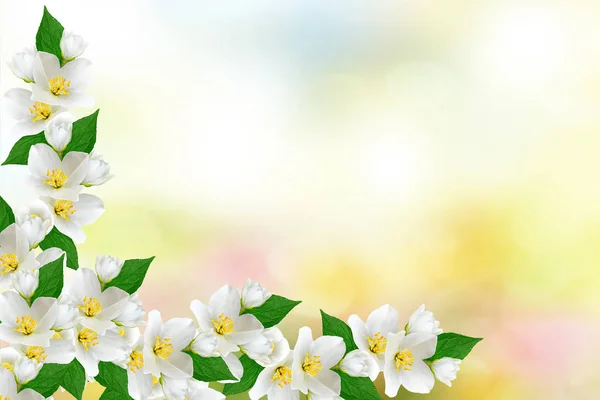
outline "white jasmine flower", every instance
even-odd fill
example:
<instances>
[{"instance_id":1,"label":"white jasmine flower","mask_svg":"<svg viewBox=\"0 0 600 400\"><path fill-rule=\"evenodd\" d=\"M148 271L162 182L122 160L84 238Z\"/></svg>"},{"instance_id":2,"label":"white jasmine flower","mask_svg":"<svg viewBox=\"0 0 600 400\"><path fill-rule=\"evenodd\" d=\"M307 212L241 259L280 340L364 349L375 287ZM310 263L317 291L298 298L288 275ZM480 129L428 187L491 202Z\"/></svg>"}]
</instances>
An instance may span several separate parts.
<instances>
[{"instance_id":1,"label":"white jasmine flower","mask_svg":"<svg viewBox=\"0 0 600 400\"><path fill-rule=\"evenodd\" d=\"M291 388L296 389L305 394L310 392L320 396L339 396L341 389L341 379L331 368L339 363L344 355L346 347L342 338L331 336L322 336L313 341L312 332L309 327L304 327L300 329L297 342L294 351L294 355L292 367L292 377Z\"/></svg>"},{"instance_id":2,"label":"white jasmine flower","mask_svg":"<svg viewBox=\"0 0 600 400\"><path fill-rule=\"evenodd\" d=\"M136 342L132 347L122 367L127 369L128 381L128 391L131 397L135 400L145 400L152 394L152 375L143 373L144 361L144 356L143 352L144 342L144 338L140 336ZM139 330L137 330L138 334L139 336Z\"/></svg>"},{"instance_id":3,"label":"white jasmine flower","mask_svg":"<svg viewBox=\"0 0 600 400\"><path fill-rule=\"evenodd\" d=\"M8 400L44 400L44 397L31 389L27 389L17 392L17 383L13 374L9 370L4 368L0 368L0 398Z\"/></svg>"},{"instance_id":4,"label":"white jasmine flower","mask_svg":"<svg viewBox=\"0 0 600 400\"><path fill-rule=\"evenodd\" d=\"M340 369L347 374L354 377L368 377L373 381L376 379L380 371L377 363L371 356L368 351L359 349L349 352L344 358L340 364Z\"/></svg>"},{"instance_id":5,"label":"white jasmine flower","mask_svg":"<svg viewBox=\"0 0 600 400\"><path fill-rule=\"evenodd\" d=\"M201 382L194 379L190 379L187 386L187 390L185 394L185 399L190 400L222 400L226 398L223 394L216 390L209 388L209 384L205 382Z\"/></svg>"},{"instance_id":6,"label":"white jasmine flower","mask_svg":"<svg viewBox=\"0 0 600 400\"><path fill-rule=\"evenodd\" d=\"M57 199L63 199L77 202L79 193L82 189L81 183L87 172L89 159L88 154L81 152L69 152L62 161L53 149L49 146L45 144L37 144L32 146L29 153L28 164L31 174L31 181L35 189L43 196L47 196Z\"/></svg>"},{"instance_id":7,"label":"white jasmine flower","mask_svg":"<svg viewBox=\"0 0 600 400\"><path fill-rule=\"evenodd\" d=\"M379 364L380 371L383 367L387 342L388 333L396 333L398 329L398 315L396 310L389 305L385 305L371 312L365 324L358 315L351 315L347 321L352 331L354 340L359 349L368 351L372 358Z\"/></svg>"},{"instance_id":8,"label":"white jasmine flower","mask_svg":"<svg viewBox=\"0 0 600 400\"><path fill-rule=\"evenodd\" d=\"M110 256L109 255L101 256L97 255L96 260L95 268L99 278L102 283L107 283L119 275L124 264L119 258Z\"/></svg>"},{"instance_id":9,"label":"white jasmine flower","mask_svg":"<svg viewBox=\"0 0 600 400\"><path fill-rule=\"evenodd\" d=\"M249 278L241 292L242 309L249 309L261 306L271 297L271 293L259 284L251 281Z\"/></svg>"},{"instance_id":10,"label":"white jasmine flower","mask_svg":"<svg viewBox=\"0 0 600 400\"><path fill-rule=\"evenodd\" d=\"M127 346L124 340L119 335L107 331L105 336L88 327L81 325L76 325L74 335L75 353L77 359L84 368L87 375L91 377L98 375L98 364L100 361L111 362L123 357L123 355L127 350Z\"/></svg>"},{"instance_id":11,"label":"white jasmine flower","mask_svg":"<svg viewBox=\"0 0 600 400\"><path fill-rule=\"evenodd\" d=\"M408 334L421 332L424 333L432 333L436 335L443 333L443 330L439 328L440 323L434 317L433 312L425 310L425 305L421 305L411 316L407 325L406 330Z\"/></svg>"},{"instance_id":12,"label":"white jasmine flower","mask_svg":"<svg viewBox=\"0 0 600 400\"><path fill-rule=\"evenodd\" d=\"M193 365L191 357L187 354L182 352L191 342L196 334L196 330L192 319L182 318L175 318L170 320L163 324L159 311L154 310L149 313L148 320L148 324L144 333L144 373L150 373L156 376L163 374L171 378L181 379L191 377L193 373Z\"/></svg>"},{"instance_id":13,"label":"white jasmine flower","mask_svg":"<svg viewBox=\"0 0 600 400\"><path fill-rule=\"evenodd\" d=\"M452 386L452 381L456 379L457 373L460 369L459 365L463 362L459 359L446 357L434 361L431 366L437 379L448 386Z\"/></svg>"},{"instance_id":14,"label":"white jasmine flower","mask_svg":"<svg viewBox=\"0 0 600 400\"><path fill-rule=\"evenodd\" d=\"M142 302L138 298L137 294L132 294L134 295L129 296L126 301L122 304L121 308L120 313L117 317L113 319L113 323L114 322L121 326L130 327L136 327L141 326L144 322L145 312L142 306Z\"/></svg>"},{"instance_id":15,"label":"white jasmine flower","mask_svg":"<svg viewBox=\"0 0 600 400\"><path fill-rule=\"evenodd\" d=\"M242 346L243 349L248 356L259 364L264 367L272 365L279 362L288 355L290 351L290 347L288 342L279 328L273 326L272 328L266 329L256 338L250 342Z\"/></svg>"},{"instance_id":16,"label":"white jasmine flower","mask_svg":"<svg viewBox=\"0 0 600 400\"><path fill-rule=\"evenodd\" d=\"M258 336L263 329L262 325L255 316L248 314L240 315L241 307L240 296L237 290L231 286L225 285L212 295L208 307L196 299L192 302L190 307L195 316L198 325L201 331L213 330L219 341L219 348L223 357L232 352L239 350L239 345L248 343Z\"/></svg>"},{"instance_id":17,"label":"white jasmine flower","mask_svg":"<svg viewBox=\"0 0 600 400\"><path fill-rule=\"evenodd\" d=\"M70 237L78 244L85 242L86 236L82 228L93 223L98 220L105 210L103 201L99 198L93 195L87 194L81 194L78 201L67 200L61 199L59 200L48 197L41 197L41 200L45 202L50 209L54 219L54 224L59 231Z\"/></svg>"},{"instance_id":18,"label":"white jasmine flower","mask_svg":"<svg viewBox=\"0 0 600 400\"><path fill-rule=\"evenodd\" d=\"M24 358L35 363L40 369L42 364L48 363L55 364L68 364L75 358L75 349L73 341L73 333L66 331L59 333L55 333L50 342L50 346L39 346L13 345L14 349Z\"/></svg>"},{"instance_id":19,"label":"white jasmine flower","mask_svg":"<svg viewBox=\"0 0 600 400\"><path fill-rule=\"evenodd\" d=\"M298 400L300 395L298 390L292 389L291 384L293 376L292 374L293 362L293 353L289 352L282 360L272 366L266 367L259 375L253 387L249 392L249 396L251 400L257 400L266 395L269 400Z\"/></svg>"},{"instance_id":20,"label":"white jasmine flower","mask_svg":"<svg viewBox=\"0 0 600 400\"><path fill-rule=\"evenodd\" d=\"M67 294L59 297L57 304L57 317L52 327L53 330L60 331L71 329L83 317L80 317L80 311L78 308L76 303Z\"/></svg>"},{"instance_id":21,"label":"white jasmine flower","mask_svg":"<svg viewBox=\"0 0 600 400\"><path fill-rule=\"evenodd\" d=\"M18 210L15 215L16 223L26 235L31 249L36 248L38 245L45 237L49 233L53 226L53 220L49 209L44 203L38 200L29 207L24 207Z\"/></svg>"},{"instance_id":22,"label":"white jasmine flower","mask_svg":"<svg viewBox=\"0 0 600 400\"><path fill-rule=\"evenodd\" d=\"M35 256L35 252L30 251L29 241L25 232L15 224L12 224L0 232L0 289L9 287L12 283L11 276L17 272L22 271L30 271L39 268L39 264Z\"/></svg>"},{"instance_id":23,"label":"white jasmine flower","mask_svg":"<svg viewBox=\"0 0 600 400\"><path fill-rule=\"evenodd\" d=\"M78 57L81 56L87 47L87 42L80 36L68 31L64 31L60 42L60 46L63 58L68 62L73 60Z\"/></svg>"},{"instance_id":24,"label":"white jasmine flower","mask_svg":"<svg viewBox=\"0 0 600 400\"><path fill-rule=\"evenodd\" d=\"M220 353L218 344L219 344L218 338L214 334L212 330L200 332L193 342L191 347L192 351L198 354L202 357L219 357Z\"/></svg>"},{"instance_id":25,"label":"white jasmine flower","mask_svg":"<svg viewBox=\"0 0 600 400\"><path fill-rule=\"evenodd\" d=\"M26 299L30 299L33 295L39 284L39 269L29 271L23 270L24 271L19 271L12 275L13 287L20 295Z\"/></svg>"},{"instance_id":26,"label":"white jasmine flower","mask_svg":"<svg viewBox=\"0 0 600 400\"><path fill-rule=\"evenodd\" d=\"M68 288L67 293L79 309L80 324L97 332L103 336L108 328L115 326L112 320L118 316L121 310L122 305L126 302L129 296L125 291L115 287L111 287L102 291L96 274L91 269L83 268L79 268L74 274L71 285Z\"/></svg>"},{"instance_id":27,"label":"white jasmine flower","mask_svg":"<svg viewBox=\"0 0 600 400\"><path fill-rule=\"evenodd\" d=\"M89 107L93 105L93 99L82 91L88 86L91 79L91 61L81 58L69 62L61 68L59 60L55 55L43 52L38 52L34 65L33 70L34 79L32 100L40 101L47 104L56 105L67 107Z\"/></svg>"},{"instance_id":28,"label":"white jasmine flower","mask_svg":"<svg viewBox=\"0 0 600 400\"><path fill-rule=\"evenodd\" d=\"M103 157L95 152L92 152L90 158L88 172L83 181L82 184L87 187L94 186L98 186L103 184L114 177L110 172L110 165L104 161Z\"/></svg>"},{"instance_id":29,"label":"white jasmine flower","mask_svg":"<svg viewBox=\"0 0 600 400\"><path fill-rule=\"evenodd\" d=\"M26 358L14 347L8 347L0 350L0 368L5 368L12 372L18 384L24 384L36 378L41 367L38 363Z\"/></svg>"},{"instance_id":30,"label":"white jasmine flower","mask_svg":"<svg viewBox=\"0 0 600 400\"><path fill-rule=\"evenodd\" d=\"M430 333L414 333L405 336L405 330L398 333L389 335L385 355L384 373L386 386L385 391L386 395L390 397L395 397L400 387L404 386L409 392L426 394L430 392L434 385L434 376L428 365L423 360L432 356L435 352L437 341L437 336Z\"/></svg>"},{"instance_id":31,"label":"white jasmine flower","mask_svg":"<svg viewBox=\"0 0 600 400\"><path fill-rule=\"evenodd\" d=\"M73 122L77 119L67 111L58 115L47 124L44 130L45 139L52 148L59 154L63 152L71 140L72 136Z\"/></svg>"},{"instance_id":32,"label":"white jasmine flower","mask_svg":"<svg viewBox=\"0 0 600 400\"><path fill-rule=\"evenodd\" d=\"M54 323L56 318L57 308L56 299L44 297L36 299L30 308L27 303L19 294L10 291L0 294L0 331L0 339L12 344L17 344L46 346L50 346L50 339L55 333L50 329Z\"/></svg>"},{"instance_id":33,"label":"white jasmine flower","mask_svg":"<svg viewBox=\"0 0 600 400\"><path fill-rule=\"evenodd\" d=\"M32 94L30 90L19 88L14 88L7 91L3 98L2 105L9 117L18 122L11 128L11 133L19 137L27 135L37 134L45 129L46 125L61 113L65 111L66 108L37 101L31 100Z\"/></svg>"},{"instance_id":34,"label":"white jasmine flower","mask_svg":"<svg viewBox=\"0 0 600 400\"><path fill-rule=\"evenodd\" d=\"M36 59L37 51L32 47L27 47L23 51L16 54L13 57L8 63L8 65L12 72L19 78L23 80L28 83L34 82L33 67Z\"/></svg>"}]
</instances>

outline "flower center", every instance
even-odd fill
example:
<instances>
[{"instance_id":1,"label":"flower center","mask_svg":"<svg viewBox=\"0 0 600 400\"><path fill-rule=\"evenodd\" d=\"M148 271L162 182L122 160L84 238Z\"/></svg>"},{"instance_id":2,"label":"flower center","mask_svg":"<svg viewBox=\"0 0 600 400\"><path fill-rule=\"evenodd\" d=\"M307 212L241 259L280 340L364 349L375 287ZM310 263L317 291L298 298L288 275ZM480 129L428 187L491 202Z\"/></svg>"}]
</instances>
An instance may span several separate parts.
<instances>
[{"instance_id":1,"label":"flower center","mask_svg":"<svg viewBox=\"0 0 600 400\"><path fill-rule=\"evenodd\" d=\"M51 340L56 339L62 339L62 337L59 332L55 332L53 336L52 335Z\"/></svg>"},{"instance_id":2,"label":"flower center","mask_svg":"<svg viewBox=\"0 0 600 400\"><path fill-rule=\"evenodd\" d=\"M78 307L87 317L95 317L98 313L102 311L102 307L100 303L97 298L90 298L86 296L83 300L83 304L79 304Z\"/></svg>"},{"instance_id":3,"label":"flower center","mask_svg":"<svg viewBox=\"0 0 600 400\"><path fill-rule=\"evenodd\" d=\"M227 317L222 313L218 318L218 320L212 319L213 326L217 334L222 335L229 334L233 332L234 328L233 320L231 318Z\"/></svg>"},{"instance_id":4,"label":"flower center","mask_svg":"<svg viewBox=\"0 0 600 400\"><path fill-rule=\"evenodd\" d=\"M314 377L315 376L322 370L322 364L320 360L320 356L316 355L311 358L307 352L305 358L305 359L302 365L302 368L304 372Z\"/></svg>"},{"instance_id":5,"label":"flower center","mask_svg":"<svg viewBox=\"0 0 600 400\"><path fill-rule=\"evenodd\" d=\"M143 368L144 364L144 357L142 352L136 351L135 350L130 354L130 358L127 364L127 365L131 371L132 372L134 373Z\"/></svg>"},{"instance_id":6,"label":"flower center","mask_svg":"<svg viewBox=\"0 0 600 400\"><path fill-rule=\"evenodd\" d=\"M152 384L153 386L157 385L160 381L158 377L153 374L152 375Z\"/></svg>"},{"instance_id":7,"label":"flower center","mask_svg":"<svg viewBox=\"0 0 600 400\"><path fill-rule=\"evenodd\" d=\"M32 116L32 121L37 122L35 121L45 120L49 118L51 114L51 108L49 104L44 103L37 101L39 102L34 103L32 107L29 110L33 117Z\"/></svg>"},{"instance_id":8,"label":"flower center","mask_svg":"<svg viewBox=\"0 0 600 400\"><path fill-rule=\"evenodd\" d=\"M277 382L277 385L281 388L291 383L292 377L292 370L289 368L285 366L279 366L275 371L275 372L271 380L271 382Z\"/></svg>"},{"instance_id":9,"label":"flower center","mask_svg":"<svg viewBox=\"0 0 600 400\"><path fill-rule=\"evenodd\" d=\"M3 270L0 274L3 275L13 272L18 269L19 263L18 265L18 260L16 254L12 253L4 253L0 258L0 263L2 264Z\"/></svg>"},{"instance_id":10,"label":"flower center","mask_svg":"<svg viewBox=\"0 0 600 400\"><path fill-rule=\"evenodd\" d=\"M396 353L395 357L396 367L396 371L400 371L400 369L403 369L407 371L410 371L412 366L414 363L414 358L411 351L409 350L403 350L403 351Z\"/></svg>"},{"instance_id":11,"label":"flower center","mask_svg":"<svg viewBox=\"0 0 600 400\"><path fill-rule=\"evenodd\" d=\"M65 183L67 179L67 177L64 172L60 169L55 169L53 170L47 170L47 178L48 178L44 183L55 188L56 189L62 188Z\"/></svg>"},{"instance_id":12,"label":"flower center","mask_svg":"<svg viewBox=\"0 0 600 400\"><path fill-rule=\"evenodd\" d=\"M54 208L55 214L61 217L67 221L69 221L71 215L72 215L77 211L74 207L73 202L68 200L59 200L55 203Z\"/></svg>"},{"instance_id":13,"label":"flower center","mask_svg":"<svg viewBox=\"0 0 600 400\"><path fill-rule=\"evenodd\" d=\"M63 76L57 76L49 80L49 88L51 93L56 96L67 95L71 94L66 90L70 87L71 81L67 81Z\"/></svg>"},{"instance_id":14,"label":"flower center","mask_svg":"<svg viewBox=\"0 0 600 400\"><path fill-rule=\"evenodd\" d=\"M12 372L14 371L13 365L8 362L4 362L1 366L7 369Z\"/></svg>"},{"instance_id":15,"label":"flower center","mask_svg":"<svg viewBox=\"0 0 600 400\"><path fill-rule=\"evenodd\" d=\"M16 316L16 321L17 327L12 329L15 331L27 336L32 334L38 323L30 316L23 316L20 318Z\"/></svg>"},{"instance_id":16,"label":"flower center","mask_svg":"<svg viewBox=\"0 0 600 400\"><path fill-rule=\"evenodd\" d=\"M5 397L4 398L1 394L0 396L0 400L11 400L11 398Z\"/></svg>"},{"instance_id":17,"label":"flower center","mask_svg":"<svg viewBox=\"0 0 600 400\"><path fill-rule=\"evenodd\" d=\"M82 344L86 351L88 351L90 346L92 347L97 345L98 343L98 333L88 328L83 328L79 333L78 337L78 341Z\"/></svg>"},{"instance_id":18,"label":"flower center","mask_svg":"<svg viewBox=\"0 0 600 400\"><path fill-rule=\"evenodd\" d=\"M44 348L41 346L29 346L25 352L26 357L30 358L28 359L34 360L40 363L45 360L48 356L45 352Z\"/></svg>"},{"instance_id":19,"label":"flower center","mask_svg":"<svg viewBox=\"0 0 600 400\"><path fill-rule=\"evenodd\" d=\"M371 338L372 337L367 337L368 343L369 343L369 347L371 352L378 355L381 354L385 353L387 344L387 340L386 338L382 336L380 332L378 332Z\"/></svg>"},{"instance_id":20,"label":"flower center","mask_svg":"<svg viewBox=\"0 0 600 400\"><path fill-rule=\"evenodd\" d=\"M172 338L160 338L158 335L156 338L155 345L153 351L155 355L165 360L167 360L170 356L173 351L173 347L170 342Z\"/></svg>"}]
</instances>

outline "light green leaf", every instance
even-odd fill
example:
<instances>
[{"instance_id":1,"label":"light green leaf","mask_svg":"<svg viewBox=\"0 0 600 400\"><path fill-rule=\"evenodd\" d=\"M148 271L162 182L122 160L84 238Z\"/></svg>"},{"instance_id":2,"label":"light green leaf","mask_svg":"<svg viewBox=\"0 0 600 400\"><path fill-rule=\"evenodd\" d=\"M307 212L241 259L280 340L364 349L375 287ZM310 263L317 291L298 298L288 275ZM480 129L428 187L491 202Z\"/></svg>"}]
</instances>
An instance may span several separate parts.
<instances>
[{"instance_id":1,"label":"light green leaf","mask_svg":"<svg viewBox=\"0 0 600 400\"><path fill-rule=\"evenodd\" d=\"M61 385L64 389L74 396L78 400L82 400L83 393L86 383L86 378L85 371L83 367L76 358L69 365L68 363L68 368L62 380Z\"/></svg>"},{"instance_id":2,"label":"light green leaf","mask_svg":"<svg viewBox=\"0 0 600 400\"><path fill-rule=\"evenodd\" d=\"M345 322L335 317L331 316L327 314L321 309L322 325L322 329L323 335L342 337L346 346L346 354L351 351L358 349L358 348L354 341L351 329Z\"/></svg>"},{"instance_id":3,"label":"light green leaf","mask_svg":"<svg viewBox=\"0 0 600 400\"><path fill-rule=\"evenodd\" d=\"M448 357L462 360L470 353L473 348L483 338L474 338L454 333L449 332L438 335L438 338L435 355L428 359L430 361L437 360L446 357Z\"/></svg>"},{"instance_id":4,"label":"light green leaf","mask_svg":"<svg viewBox=\"0 0 600 400\"><path fill-rule=\"evenodd\" d=\"M237 379L233 376L224 360L220 357L202 357L199 355L190 351L183 351L192 357L194 370L193 375L194 379L205 382L214 382L224 380L233 380Z\"/></svg>"},{"instance_id":5,"label":"light green leaf","mask_svg":"<svg viewBox=\"0 0 600 400\"><path fill-rule=\"evenodd\" d=\"M121 289L130 294L134 293L140 288L142 284L148 269L155 257L153 257L146 259L138 259L126 260L119 275L111 281L106 284L105 289L109 287L116 287Z\"/></svg>"},{"instance_id":6,"label":"light green leaf","mask_svg":"<svg viewBox=\"0 0 600 400\"><path fill-rule=\"evenodd\" d=\"M51 15L46 7L44 7L44 11L42 19L36 35L36 50L54 54L62 64L62 54L60 46L60 42L62 38L64 27Z\"/></svg>"},{"instance_id":7,"label":"light green leaf","mask_svg":"<svg viewBox=\"0 0 600 400\"><path fill-rule=\"evenodd\" d=\"M77 249L72 239L62 233L55 227L48 233L45 238L39 245L41 249L45 250L49 248L56 247L61 249L66 252L67 260L67 267L76 270L79 268L78 261L78 256Z\"/></svg>"},{"instance_id":8,"label":"light green leaf","mask_svg":"<svg viewBox=\"0 0 600 400\"><path fill-rule=\"evenodd\" d=\"M94 113L78 120L73 123L72 136L71 140L63 152L63 156L72 151L75 151L87 153L91 153L96 143L97 121L99 110L96 110Z\"/></svg>"},{"instance_id":9,"label":"light green leaf","mask_svg":"<svg viewBox=\"0 0 600 400\"><path fill-rule=\"evenodd\" d=\"M39 297L43 297L58 298L62 291L64 283L64 273L63 269L64 261L64 254L57 259L43 266L39 270L39 284L31 299L32 302Z\"/></svg>"},{"instance_id":10,"label":"light green leaf","mask_svg":"<svg viewBox=\"0 0 600 400\"><path fill-rule=\"evenodd\" d=\"M276 295L272 295L262 306L246 310L241 314L250 314L255 316L262 324L266 329L274 326L281 322L289 312L301 302L288 299L284 297Z\"/></svg>"},{"instance_id":11,"label":"light green leaf","mask_svg":"<svg viewBox=\"0 0 600 400\"><path fill-rule=\"evenodd\" d=\"M20 390L27 389L31 389L39 393L45 397L50 397L57 391L63 380L70 368L70 364L52 364L48 363L43 365L37 377L33 380L22 386Z\"/></svg>"},{"instance_id":12,"label":"light green leaf","mask_svg":"<svg viewBox=\"0 0 600 400\"><path fill-rule=\"evenodd\" d=\"M240 381L236 383L226 384L225 385L222 393L227 396L242 393L251 389L254 385L259 375L265 368L261 366L245 354L240 357L240 361L243 367L244 372L242 377Z\"/></svg>"},{"instance_id":13,"label":"light green leaf","mask_svg":"<svg viewBox=\"0 0 600 400\"><path fill-rule=\"evenodd\" d=\"M0 233L6 228L15 222L15 217L13 212L11 208L5 200L0 196Z\"/></svg>"},{"instance_id":14,"label":"light green leaf","mask_svg":"<svg viewBox=\"0 0 600 400\"><path fill-rule=\"evenodd\" d=\"M352 377L340 371L336 370L335 372L341 377L341 391L340 396L346 400L382 400L382 397L378 393L374 384L368 377Z\"/></svg>"},{"instance_id":15,"label":"light green leaf","mask_svg":"<svg viewBox=\"0 0 600 400\"><path fill-rule=\"evenodd\" d=\"M25 136L18 140L13 147L9 153L7 158L2 165L27 165L30 149L34 145L42 143L44 144L48 144L44 135L44 131L34 135Z\"/></svg>"},{"instance_id":16,"label":"light green leaf","mask_svg":"<svg viewBox=\"0 0 600 400\"><path fill-rule=\"evenodd\" d=\"M126 370L110 362L99 362L99 374L94 378L97 382L108 389L112 392L116 392L122 395L122 398L129 398L128 389L128 378Z\"/></svg>"}]
</instances>

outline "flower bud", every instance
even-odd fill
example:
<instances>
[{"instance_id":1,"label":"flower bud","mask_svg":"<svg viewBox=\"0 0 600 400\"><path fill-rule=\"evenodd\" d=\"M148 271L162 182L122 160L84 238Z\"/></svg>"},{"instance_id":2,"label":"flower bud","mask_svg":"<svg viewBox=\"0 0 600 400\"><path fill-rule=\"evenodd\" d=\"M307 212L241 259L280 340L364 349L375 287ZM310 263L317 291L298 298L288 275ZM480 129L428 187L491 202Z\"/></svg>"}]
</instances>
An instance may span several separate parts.
<instances>
[{"instance_id":1,"label":"flower bud","mask_svg":"<svg viewBox=\"0 0 600 400\"><path fill-rule=\"evenodd\" d=\"M353 377L368 377L372 380L375 380L379 372L379 368L376 361L372 358L368 352L364 350L354 350L347 354L341 362L340 369L347 374Z\"/></svg>"},{"instance_id":2,"label":"flower bud","mask_svg":"<svg viewBox=\"0 0 600 400\"><path fill-rule=\"evenodd\" d=\"M437 360L432 363L432 368L437 379L448 386L452 386L451 381L456 380L457 373L460 369L459 365L461 362L461 360L447 357Z\"/></svg>"},{"instance_id":3,"label":"flower bud","mask_svg":"<svg viewBox=\"0 0 600 400\"><path fill-rule=\"evenodd\" d=\"M60 42L60 46L63 57L65 60L70 61L77 57L81 56L87 47L87 42L81 36L71 33L73 32L64 31Z\"/></svg>"},{"instance_id":4,"label":"flower bud","mask_svg":"<svg viewBox=\"0 0 600 400\"><path fill-rule=\"evenodd\" d=\"M96 264L95 268L101 282L107 283L119 275L124 264L124 261L120 261L117 257L112 257L107 255L105 256L97 256L96 260Z\"/></svg>"},{"instance_id":5,"label":"flower bud","mask_svg":"<svg viewBox=\"0 0 600 400\"><path fill-rule=\"evenodd\" d=\"M14 55L12 59L8 64L9 67L14 74L19 78L23 80L28 83L34 82L33 73L33 68L36 57L37 52L32 48L26 48L21 52Z\"/></svg>"},{"instance_id":6,"label":"flower bud","mask_svg":"<svg viewBox=\"0 0 600 400\"><path fill-rule=\"evenodd\" d=\"M281 361L288 355L290 350L288 342L283 335L280 329L276 327L272 327L264 330L261 334L249 343L242 345L244 352L252 359L262 366L266 367L271 366Z\"/></svg>"},{"instance_id":7,"label":"flower bud","mask_svg":"<svg viewBox=\"0 0 600 400\"><path fill-rule=\"evenodd\" d=\"M38 201L30 207L24 207L16 213L16 222L19 227L25 234L29 243L30 249L37 247L40 242L44 239L48 232L52 229L53 223L51 212L43 202Z\"/></svg>"},{"instance_id":8,"label":"flower bud","mask_svg":"<svg viewBox=\"0 0 600 400\"><path fill-rule=\"evenodd\" d=\"M38 287L39 283L39 269L29 271L23 270L24 271L19 271L15 274L12 274L13 285L15 290L22 296L27 299L31 298L35 291Z\"/></svg>"},{"instance_id":9,"label":"flower bud","mask_svg":"<svg viewBox=\"0 0 600 400\"><path fill-rule=\"evenodd\" d=\"M110 165L106 162L104 160L102 156L95 153L92 153L89 160L88 167L88 171L82 183L82 185L89 187L90 186L98 186L103 184L109 180L114 176L110 174Z\"/></svg>"},{"instance_id":10,"label":"flower bud","mask_svg":"<svg viewBox=\"0 0 600 400\"><path fill-rule=\"evenodd\" d=\"M271 297L271 293L261 286L259 283L252 282L249 278L242 290L241 296L242 308L249 309L261 306Z\"/></svg>"},{"instance_id":11,"label":"flower bud","mask_svg":"<svg viewBox=\"0 0 600 400\"><path fill-rule=\"evenodd\" d=\"M58 115L49 122L46 126L44 133L47 142L54 150L60 153L64 150L71 140L73 124L76 118L67 112L65 112Z\"/></svg>"},{"instance_id":12,"label":"flower bud","mask_svg":"<svg viewBox=\"0 0 600 400\"><path fill-rule=\"evenodd\" d=\"M218 338L211 330L202 332L195 338L193 342L192 347L193 352L197 353L202 357L216 357L220 356L219 348L218 343Z\"/></svg>"},{"instance_id":13,"label":"flower bud","mask_svg":"<svg viewBox=\"0 0 600 400\"><path fill-rule=\"evenodd\" d=\"M425 305L421 305L411 316L407 325L407 334L416 333L429 333L437 335L441 334L443 330L439 328L439 321L435 320L433 313L429 311L425 310Z\"/></svg>"},{"instance_id":14,"label":"flower bud","mask_svg":"<svg viewBox=\"0 0 600 400\"><path fill-rule=\"evenodd\" d=\"M137 327L142 325L144 320L145 312L142 306L142 302L138 299L137 294L134 294L129 297L127 301L123 304L121 308L121 313L113 321L123 326L128 327Z\"/></svg>"},{"instance_id":15,"label":"flower bud","mask_svg":"<svg viewBox=\"0 0 600 400\"><path fill-rule=\"evenodd\" d=\"M17 382L22 385L36 378L43 364L25 357L18 357L13 366L13 372L15 376Z\"/></svg>"}]
</instances>

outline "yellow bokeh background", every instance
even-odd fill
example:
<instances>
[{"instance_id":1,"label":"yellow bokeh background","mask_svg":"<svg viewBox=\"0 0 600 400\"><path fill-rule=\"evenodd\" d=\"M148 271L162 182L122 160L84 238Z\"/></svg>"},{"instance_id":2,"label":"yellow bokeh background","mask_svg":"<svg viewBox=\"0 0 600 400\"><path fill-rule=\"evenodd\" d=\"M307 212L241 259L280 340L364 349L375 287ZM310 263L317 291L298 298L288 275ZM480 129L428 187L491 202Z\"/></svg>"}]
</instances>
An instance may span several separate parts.
<instances>
[{"instance_id":1,"label":"yellow bokeh background","mask_svg":"<svg viewBox=\"0 0 600 400\"><path fill-rule=\"evenodd\" d=\"M485 338L464 363L452 388L437 383L429 399L596 399L600 384L596 359L600 351L600 156L600 3L596 1L524 0L256 1L104 1L100 2L0 0L1 92L20 84L5 65L12 55L33 42L44 4L67 27L91 42L85 55L95 63L95 81L90 89L100 110L98 149L111 164L116 179L91 191L104 199L107 213L87 230L88 240L80 249L81 264L92 267L96 254L112 254L124 259L157 256L140 294L147 310L160 309L165 317L191 316L188 307L192 299L207 300L218 287L227 283L241 287L247 277L260 281L274 293L304 301L281 325L293 345L298 327L308 325L319 331L319 308L344 319L354 312L365 318L372 309L390 302L404 318L424 302L446 330ZM34 195L23 183L28 172L21 167L3 167L0 171L0 193L13 205L25 204ZM0 155L3 160L16 138L9 134L10 122L3 113ZM91 385L84 399L98 399L102 389ZM402 390L397 398L418 398ZM55 400L72 398L67 394L57 394ZM75 110L81 116L92 110Z\"/></svg>"}]
</instances>

